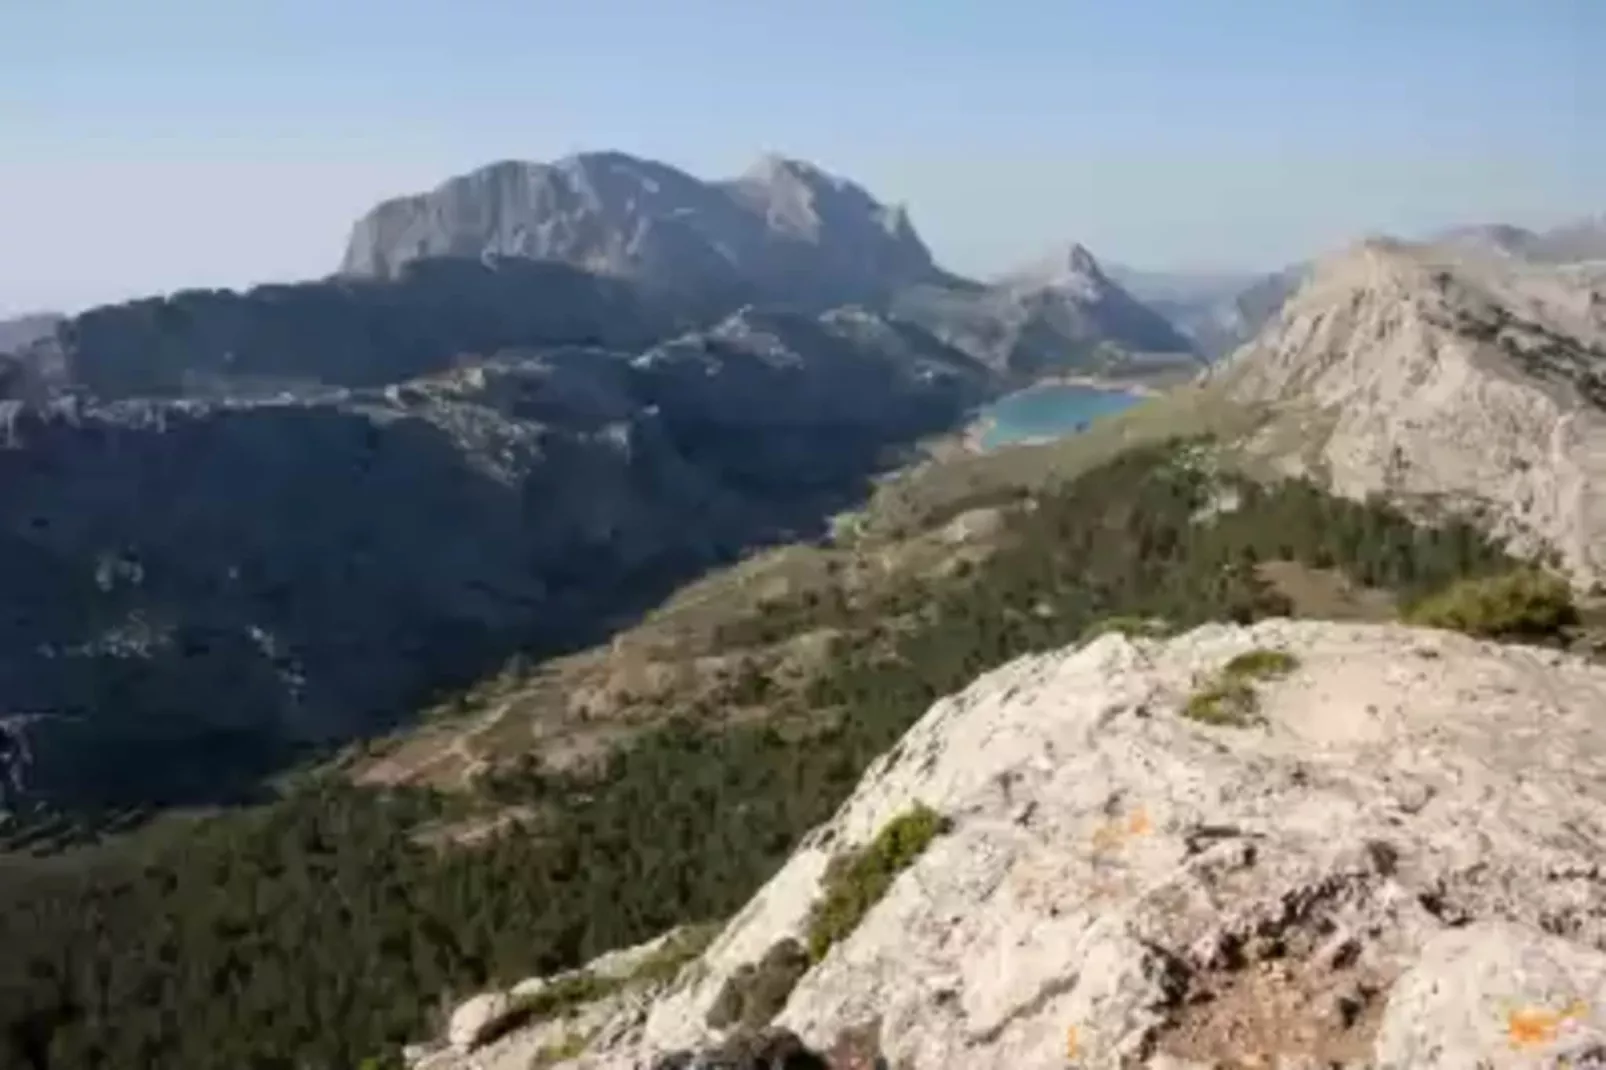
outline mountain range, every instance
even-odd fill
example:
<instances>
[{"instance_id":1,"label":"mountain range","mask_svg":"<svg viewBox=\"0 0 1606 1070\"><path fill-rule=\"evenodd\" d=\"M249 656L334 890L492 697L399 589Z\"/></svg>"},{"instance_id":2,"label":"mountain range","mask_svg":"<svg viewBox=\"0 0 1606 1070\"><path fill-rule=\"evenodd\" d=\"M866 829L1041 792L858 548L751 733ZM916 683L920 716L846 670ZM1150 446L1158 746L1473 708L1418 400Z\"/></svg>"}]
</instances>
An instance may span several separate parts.
<instances>
[{"instance_id":1,"label":"mountain range","mask_svg":"<svg viewBox=\"0 0 1606 1070\"><path fill-rule=\"evenodd\" d=\"M939 268L902 207L883 205L857 184L800 161L768 155L736 179L706 182L671 167L618 153L584 153L549 164L501 162L449 180L430 192L383 202L356 223L340 268L348 276L386 278L421 256L515 257L564 263L606 276L631 280L649 292L708 301L779 303L812 311L850 302L888 310L1003 371L1028 376L1055 369L1096 370L1139 354L1158 352L1185 359L1193 343L1104 274L1088 250L1073 244L1047 263L989 286Z\"/></svg>"},{"instance_id":2,"label":"mountain range","mask_svg":"<svg viewBox=\"0 0 1606 1070\"><path fill-rule=\"evenodd\" d=\"M632 329L628 306L601 305L567 346L541 334L552 325L442 314L442 308L399 303L386 314L325 303L321 322L283 294L282 312L241 321L240 301L201 301L188 313L199 334L241 332L234 366L214 369L171 349L172 365L101 362L100 333L126 338L177 305L161 306L121 332L89 318L73 369L100 397L2 403L6 494L0 506L0 569L9 597L0 643L0 683L16 709L56 714L34 726L32 787L46 797L109 806L205 798L311 748L385 729L439 687L470 681L516 651L561 650L748 545L805 535L907 441L948 428L988 393L989 370L920 331L856 309L819 314L745 309L711 326L631 349L595 340ZM447 355L502 329L501 344L465 367L444 367ZM339 344L419 325L410 350ZM129 390L176 391L206 377L208 396L122 396ZM272 389L220 396L216 378ZM587 309L560 300L566 326Z\"/></svg>"},{"instance_id":3,"label":"mountain range","mask_svg":"<svg viewBox=\"0 0 1606 1070\"><path fill-rule=\"evenodd\" d=\"M1169 319L1201 353L1213 359L1222 357L1254 336L1308 277L1314 263L1305 260L1267 273L1147 271L1113 264L1109 273L1134 296ZM1606 260L1606 217L1588 217L1539 231L1506 224L1467 225L1430 233L1420 238L1427 243L1475 252L1492 252L1540 263L1583 265Z\"/></svg>"},{"instance_id":4,"label":"mountain range","mask_svg":"<svg viewBox=\"0 0 1606 1070\"><path fill-rule=\"evenodd\" d=\"M1523 550L1550 549L1586 576L1599 570L1594 462L1600 333L1587 276L1558 282L1556 261L1596 249L1586 223L1545 234L1481 227L1442 236L1443 263L1377 244L1338 266L1302 264L1261 278L1168 276L1105 268L1079 244L985 283L940 269L903 211L808 163L768 156L739 178L711 183L622 153L588 153L549 164L499 163L376 207L355 224L339 273L323 280L232 291L192 291L9 324L0 385L8 492L0 509L12 595L0 672L14 710L53 713L31 724L31 784L44 796L113 805L197 798L242 784L301 753L396 724L425 696L519 650L555 650L582 640L691 575L750 547L814 531L918 437L951 428L988 396L1039 376L1197 369L1202 355L1265 326L1219 379L1236 401L1294 412L1308 402L1338 420L1318 456L1311 433L1283 469L1323 475L1339 493L1402 492L1479 503ZM1483 373L1496 365L1545 385L1497 410ZM1453 438L1476 419L1501 428L1499 452L1463 459ZM1409 385L1442 381L1449 409L1411 411L1443 400ZM251 757L197 764L199 751Z\"/></svg>"},{"instance_id":5,"label":"mountain range","mask_svg":"<svg viewBox=\"0 0 1606 1070\"><path fill-rule=\"evenodd\" d=\"M1191 363L1187 342L1108 279L1080 247L1042 273L984 286L939 270L903 212L810 165L771 156L734 181L712 183L616 152L540 164L499 163L376 208L356 224L340 272L318 281L171 294L13 324L0 363L0 464L8 469L0 567L12 585L0 673L12 709L30 713L28 784L37 799L95 807L202 801L234 794L301 754L395 725L439 689L468 681L514 651L556 650L581 641L690 576L751 546L809 534L920 436L948 430L995 392L1055 369L1127 370L1150 348Z\"/></svg>"}]
</instances>

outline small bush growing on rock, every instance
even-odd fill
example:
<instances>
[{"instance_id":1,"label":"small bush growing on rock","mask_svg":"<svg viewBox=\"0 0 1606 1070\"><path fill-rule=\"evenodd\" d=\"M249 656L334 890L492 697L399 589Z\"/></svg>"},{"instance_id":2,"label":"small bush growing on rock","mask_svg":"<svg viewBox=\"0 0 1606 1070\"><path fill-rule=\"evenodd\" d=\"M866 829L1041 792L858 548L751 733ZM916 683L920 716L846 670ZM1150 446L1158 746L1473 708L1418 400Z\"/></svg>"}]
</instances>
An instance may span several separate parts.
<instances>
[{"instance_id":1,"label":"small bush growing on rock","mask_svg":"<svg viewBox=\"0 0 1606 1070\"><path fill-rule=\"evenodd\" d=\"M1241 677L1225 676L1200 689L1190 696L1183 710L1183 716L1198 722L1215 726L1246 727L1255 722L1258 709L1258 698L1251 684Z\"/></svg>"},{"instance_id":2,"label":"small bush growing on rock","mask_svg":"<svg viewBox=\"0 0 1606 1070\"><path fill-rule=\"evenodd\" d=\"M788 937L771 946L757 964L746 963L735 970L722 987L706 1017L707 1024L712 1028L722 1030L734 1028L750 1032L764 1027L783 1009L793 989L809 968L810 961L802 946Z\"/></svg>"},{"instance_id":3,"label":"small bush growing on rock","mask_svg":"<svg viewBox=\"0 0 1606 1070\"><path fill-rule=\"evenodd\" d=\"M1298 667L1298 659L1286 651L1266 649L1254 649L1238 655L1229 660L1223 670L1224 677L1242 680L1275 678L1288 675Z\"/></svg>"},{"instance_id":4,"label":"small bush growing on rock","mask_svg":"<svg viewBox=\"0 0 1606 1070\"><path fill-rule=\"evenodd\" d=\"M1577 622L1579 616L1566 580L1536 568L1522 568L1497 576L1459 581L1418 603L1405 617L1409 623L1464 632L1471 635L1492 638L1550 638Z\"/></svg>"},{"instance_id":5,"label":"small bush growing on rock","mask_svg":"<svg viewBox=\"0 0 1606 1070\"><path fill-rule=\"evenodd\" d=\"M825 874L823 893L811 910L808 937L809 956L816 962L823 958L832 946L850 934L868 912L883 896L899 873L915 861L936 836L948 828L946 819L921 803L885 825L873 841L862 849L833 859Z\"/></svg>"},{"instance_id":6,"label":"small bush growing on rock","mask_svg":"<svg viewBox=\"0 0 1606 1070\"><path fill-rule=\"evenodd\" d=\"M1258 648L1233 656L1213 679L1190 696L1182 711L1183 716L1201 723L1218 726L1245 727L1257 722L1259 701L1252 682L1286 676L1298 667L1298 659L1286 651Z\"/></svg>"}]
</instances>

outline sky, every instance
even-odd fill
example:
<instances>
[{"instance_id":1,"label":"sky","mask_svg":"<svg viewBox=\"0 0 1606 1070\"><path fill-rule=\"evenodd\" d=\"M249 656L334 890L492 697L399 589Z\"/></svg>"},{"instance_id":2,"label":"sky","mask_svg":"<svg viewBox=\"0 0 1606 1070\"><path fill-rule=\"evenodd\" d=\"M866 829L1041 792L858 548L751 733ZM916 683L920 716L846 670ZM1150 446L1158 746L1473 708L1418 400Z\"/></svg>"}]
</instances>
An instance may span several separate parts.
<instances>
[{"instance_id":1,"label":"sky","mask_svg":"<svg viewBox=\"0 0 1606 1070\"><path fill-rule=\"evenodd\" d=\"M1493 219L1537 226L1606 210L1606 0L569 0L0 0L0 315L40 308L68 309L182 288L318 277L334 270L353 220L380 198L432 187L449 176L501 158L550 159L581 150L615 149L662 160L709 179L739 172L763 151L802 157L860 182L883 200L903 203L945 267L986 276L1079 240L1103 259L1154 269L1271 269L1372 232L1407 234Z\"/></svg>"}]
</instances>

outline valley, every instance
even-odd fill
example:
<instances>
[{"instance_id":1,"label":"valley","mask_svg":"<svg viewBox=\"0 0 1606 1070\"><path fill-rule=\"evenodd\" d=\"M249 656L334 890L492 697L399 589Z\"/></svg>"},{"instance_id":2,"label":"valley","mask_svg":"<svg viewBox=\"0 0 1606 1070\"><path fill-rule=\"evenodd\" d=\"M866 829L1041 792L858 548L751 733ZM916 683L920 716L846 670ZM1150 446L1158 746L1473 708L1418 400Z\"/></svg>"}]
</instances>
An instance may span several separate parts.
<instances>
[{"instance_id":1,"label":"valley","mask_svg":"<svg viewBox=\"0 0 1606 1070\"><path fill-rule=\"evenodd\" d=\"M310 1053L326 1065L345 1065L418 1036L429 995L552 971L651 936L682 920L715 920L734 909L932 700L1012 656L1077 640L1102 620L1159 618L1170 631L1202 620L1283 615L1293 607L1253 564L1288 554L1312 568L1341 566L1373 587L1428 591L1451 578L1509 567L1509 560L1468 530L1420 531L1396 515L1344 504L1310 489L1253 492L1217 525L1191 519L1213 492L1188 453L1157 447L1126 453L1002 520L992 552L940 579L924 569L867 584L847 565L836 580L754 599L743 616L692 598L618 644L656 640L668 665L705 667L709 675L634 693L607 678L598 704L566 709L588 667L584 661L546 668L558 678L491 682L469 704L495 719L463 740L470 750L492 744L497 761L480 770L425 763L422 783L374 791L343 786L343 775L315 776L268 810L207 820L167 847L124 845L145 863L131 870L116 850L98 860L97 886L122 889L85 929L86 915L68 905L72 876L49 865L6 882L7 946L30 949L10 962L52 982L31 991L71 1001L35 1003L26 1016L70 1062L98 1049L163 1051L173 1065L200 1065L220 1051ZM565 725L625 732L626 744L596 749L600 761L547 764L544 737ZM69 963L87 952L118 972L98 998L119 1001L115 1018L76 1018L68 1008L87 997ZM182 1032L136 1011L117 994L155 984L165 1005L184 1007ZM490 838L442 854L434 830L480 828L491 814L522 813ZM236 1026L251 1005L282 1006L246 1037ZM208 981L245 963L253 964L220 1000ZM1396 533L1353 559L1360 530ZM624 649L611 656L610 668L629 678ZM169 955L188 964L182 978L161 965ZM312 996L280 1005L276 987Z\"/></svg>"}]
</instances>

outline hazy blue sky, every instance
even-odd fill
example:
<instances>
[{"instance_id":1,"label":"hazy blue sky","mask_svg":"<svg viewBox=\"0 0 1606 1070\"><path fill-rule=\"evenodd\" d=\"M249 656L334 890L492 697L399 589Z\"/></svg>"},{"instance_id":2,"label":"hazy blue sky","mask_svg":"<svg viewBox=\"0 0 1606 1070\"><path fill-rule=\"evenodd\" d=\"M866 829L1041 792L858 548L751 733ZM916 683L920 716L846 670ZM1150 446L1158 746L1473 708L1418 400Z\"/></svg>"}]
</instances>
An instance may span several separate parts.
<instances>
[{"instance_id":1,"label":"hazy blue sky","mask_svg":"<svg viewBox=\"0 0 1606 1070\"><path fill-rule=\"evenodd\" d=\"M860 180L885 199L904 201L939 257L956 270L987 273L1076 238L1105 258L1149 266L1276 266L1368 230L1418 231L1459 222L1499 219L1534 224L1606 209L1606 0L438 0L0 0L0 310L71 306L148 292L324 274L336 264L351 220L373 202L498 158L546 159L582 149L613 148L662 159L709 178L736 171L764 149L798 155Z\"/></svg>"}]
</instances>

